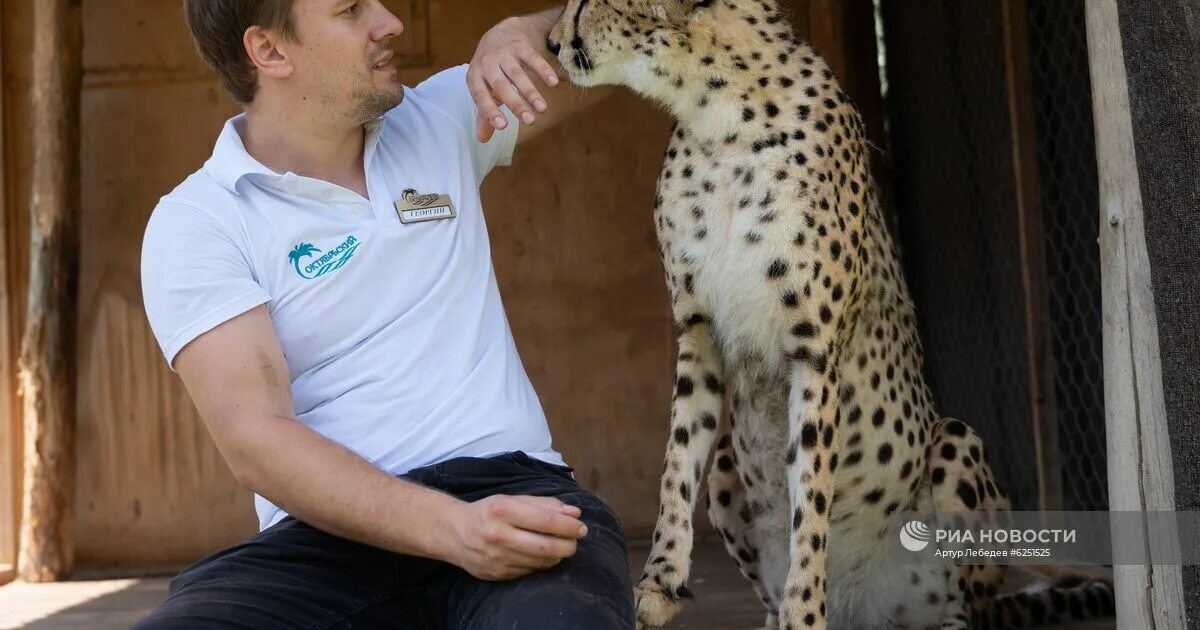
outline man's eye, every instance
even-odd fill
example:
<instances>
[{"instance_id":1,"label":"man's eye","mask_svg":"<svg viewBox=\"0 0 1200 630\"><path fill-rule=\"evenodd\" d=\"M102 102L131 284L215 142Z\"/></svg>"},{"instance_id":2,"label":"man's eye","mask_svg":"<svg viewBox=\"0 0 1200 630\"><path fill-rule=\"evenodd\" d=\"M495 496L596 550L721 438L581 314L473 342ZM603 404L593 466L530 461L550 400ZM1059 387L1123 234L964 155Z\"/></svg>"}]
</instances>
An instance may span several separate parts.
<instances>
[{"instance_id":1,"label":"man's eye","mask_svg":"<svg viewBox=\"0 0 1200 630\"><path fill-rule=\"evenodd\" d=\"M350 16L356 15L359 11L360 8L357 2L342 11L343 14Z\"/></svg>"}]
</instances>

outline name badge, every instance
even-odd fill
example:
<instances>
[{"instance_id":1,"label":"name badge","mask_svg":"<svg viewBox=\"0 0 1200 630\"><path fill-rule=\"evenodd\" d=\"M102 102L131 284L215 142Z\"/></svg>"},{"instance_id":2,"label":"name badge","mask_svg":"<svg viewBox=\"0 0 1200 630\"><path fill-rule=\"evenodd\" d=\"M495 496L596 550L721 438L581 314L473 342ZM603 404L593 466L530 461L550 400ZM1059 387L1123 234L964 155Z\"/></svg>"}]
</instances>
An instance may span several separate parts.
<instances>
[{"instance_id":1,"label":"name badge","mask_svg":"<svg viewBox=\"0 0 1200 630\"><path fill-rule=\"evenodd\" d=\"M401 222L405 224L437 220L449 219L456 216L454 207L449 195L433 194L420 194L414 189L406 189L401 199L395 201L395 206Z\"/></svg>"}]
</instances>

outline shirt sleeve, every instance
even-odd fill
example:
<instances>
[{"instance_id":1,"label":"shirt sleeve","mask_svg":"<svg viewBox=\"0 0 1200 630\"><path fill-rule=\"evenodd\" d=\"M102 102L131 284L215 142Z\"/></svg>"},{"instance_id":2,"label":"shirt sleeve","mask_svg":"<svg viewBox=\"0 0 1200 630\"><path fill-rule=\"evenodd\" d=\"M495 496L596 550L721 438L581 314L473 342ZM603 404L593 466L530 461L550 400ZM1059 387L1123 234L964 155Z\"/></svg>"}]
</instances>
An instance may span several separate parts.
<instances>
[{"instance_id":1,"label":"shirt sleeve","mask_svg":"<svg viewBox=\"0 0 1200 630\"><path fill-rule=\"evenodd\" d=\"M416 91L458 122L471 148L477 178L481 182L494 167L511 165L521 122L507 106L501 106L501 110L509 122L504 130L496 130L492 138L486 143L479 142L475 136L477 108L466 82L468 65L464 64L437 73L416 87Z\"/></svg>"},{"instance_id":2,"label":"shirt sleeve","mask_svg":"<svg viewBox=\"0 0 1200 630\"><path fill-rule=\"evenodd\" d=\"M142 295L149 323L171 370L175 370L174 359L183 347L212 328L269 300L269 295L255 278L247 256L220 222L200 209L177 203L161 202L152 214L144 235L141 259Z\"/></svg>"}]
</instances>

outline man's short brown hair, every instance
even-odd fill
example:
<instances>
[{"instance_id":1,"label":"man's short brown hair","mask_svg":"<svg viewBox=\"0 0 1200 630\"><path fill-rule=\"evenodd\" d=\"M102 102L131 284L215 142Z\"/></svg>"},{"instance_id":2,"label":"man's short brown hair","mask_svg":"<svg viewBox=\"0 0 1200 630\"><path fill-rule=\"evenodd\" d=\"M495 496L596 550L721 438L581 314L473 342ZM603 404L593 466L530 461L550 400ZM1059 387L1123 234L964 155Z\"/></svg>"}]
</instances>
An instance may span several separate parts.
<instances>
[{"instance_id":1,"label":"man's short brown hair","mask_svg":"<svg viewBox=\"0 0 1200 630\"><path fill-rule=\"evenodd\" d=\"M257 72L245 49L243 38L247 29L253 26L279 31L285 38L296 40L296 31L293 10L294 0L183 0L186 19L199 54L219 78L222 84L238 102L245 104L252 103L258 88Z\"/></svg>"}]
</instances>

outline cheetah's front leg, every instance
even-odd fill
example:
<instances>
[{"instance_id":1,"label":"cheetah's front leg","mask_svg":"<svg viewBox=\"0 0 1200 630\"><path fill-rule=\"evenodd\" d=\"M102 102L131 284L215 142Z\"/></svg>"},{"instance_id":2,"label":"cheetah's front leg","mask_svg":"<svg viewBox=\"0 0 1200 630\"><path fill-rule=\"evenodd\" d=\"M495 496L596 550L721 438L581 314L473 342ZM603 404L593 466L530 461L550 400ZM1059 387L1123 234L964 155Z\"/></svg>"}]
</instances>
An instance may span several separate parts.
<instances>
[{"instance_id":1,"label":"cheetah's front leg","mask_svg":"<svg viewBox=\"0 0 1200 630\"><path fill-rule=\"evenodd\" d=\"M820 324L802 320L793 326L792 333L797 346L792 352L792 375L789 396L789 446L786 460L790 495L792 499L792 536L790 542L790 565L782 605L779 612L779 624L782 629L825 628L826 548L829 520L834 494L834 473L837 463L837 430L840 420L837 391L837 364L840 353L839 336L832 323L834 317L827 306L821 306ZM837 315L839 329L843 314Z\"/></svg>"},{"instance_id":2,"label":"cheetah's front leg","mask_svg":"<svg viewBox=\"0 0 1200 630\"><path fill-rule=\"evenodd\" d=\"M690 569L690 559L693 543L692 517L703 467L712 447L723 402L722 361L716 349L708 319L701 315L691 314L678 324L679 330L675 392L660 492L660 508L651 549L642 578L635 589L638 628L661 627L679 612L681 598L691 597L686 585Z\"/></svg>"}]
</instances>

